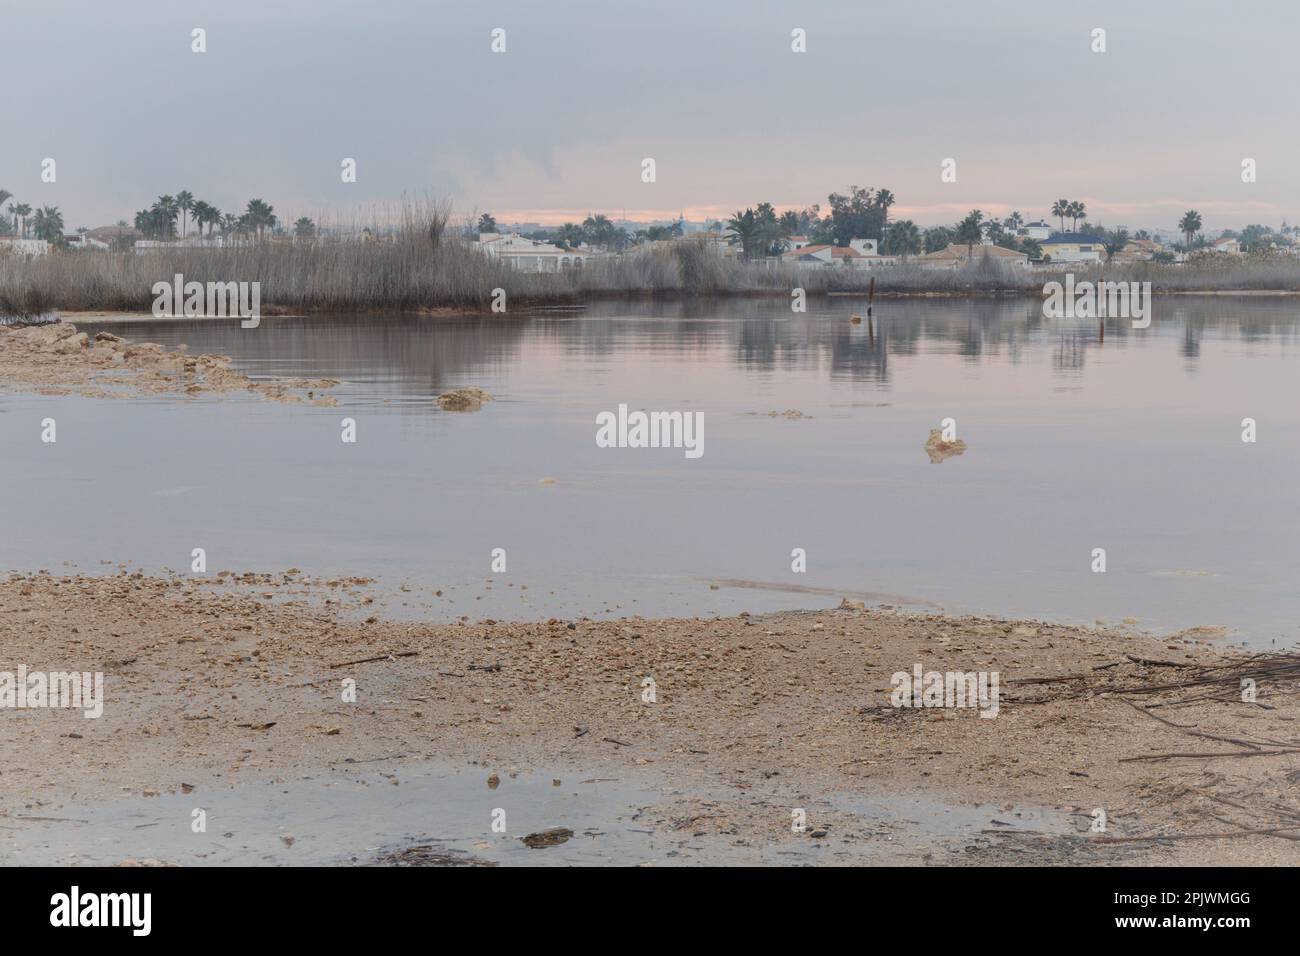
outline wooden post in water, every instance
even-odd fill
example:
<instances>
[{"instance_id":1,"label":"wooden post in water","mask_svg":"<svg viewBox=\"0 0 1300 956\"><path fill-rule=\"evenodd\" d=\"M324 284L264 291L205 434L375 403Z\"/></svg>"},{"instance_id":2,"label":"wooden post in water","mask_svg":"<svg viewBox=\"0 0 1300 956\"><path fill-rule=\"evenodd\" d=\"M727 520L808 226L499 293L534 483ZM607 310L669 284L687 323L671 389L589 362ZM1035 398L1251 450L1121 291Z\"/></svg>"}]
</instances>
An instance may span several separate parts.
<instances>
[{"instance_id":1,"label":"wooden post in water","mask_svg":"<svg viewBox=\"0 0 1300 956\"><path fill-rule=\"evenodd\" d=\"M868 318L868 324L869 344L874 345L874 329L873 310L874 294L876 281L875 276L872 276L869 283L868 298L869 303L867 312Z\"/></svg>"}]
</instances>

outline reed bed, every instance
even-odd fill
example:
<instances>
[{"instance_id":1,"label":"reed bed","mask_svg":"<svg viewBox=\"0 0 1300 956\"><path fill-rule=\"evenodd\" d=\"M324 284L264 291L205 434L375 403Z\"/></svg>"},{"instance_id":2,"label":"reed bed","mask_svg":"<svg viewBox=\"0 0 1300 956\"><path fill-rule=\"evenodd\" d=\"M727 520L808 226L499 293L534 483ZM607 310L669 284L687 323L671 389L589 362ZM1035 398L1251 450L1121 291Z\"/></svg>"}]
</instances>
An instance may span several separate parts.
<instances>
[{"instance_id":1,"label":"reed bed","mask_svg":"<svg viewBox=\"0 0 1300 956\"><path fill-rule=\"evenodd\" d=\"M1150 281L1155 292L1300 290L1300 260L1208 262L1176 266L1144 263L1098 267L1066 266L1026 269L979 257L964 269L925 270L913 262L877 269L749 264L718 255L699 242L687 240L636 248L620 256L592 260L583 268L553 275L517 272L448 232L446 215L436 211L408 214L394 236L378 242L358 238L259 242L219 249L168 247L139 256L133 252L58 252L31 260L0 254L0 315L37 315L56 310L149 311L153 302L152 286L180 274L189 282L259 281L263 309L298 311L414 311L448 308L486 311L497 288L505 290L509 307L571 302L600 297L789 294L796 286L811 294L865 292L874 276L878 295L1042 294L1043 284L1073 272L1075 280Z\"/></svg>"}]
</instances>

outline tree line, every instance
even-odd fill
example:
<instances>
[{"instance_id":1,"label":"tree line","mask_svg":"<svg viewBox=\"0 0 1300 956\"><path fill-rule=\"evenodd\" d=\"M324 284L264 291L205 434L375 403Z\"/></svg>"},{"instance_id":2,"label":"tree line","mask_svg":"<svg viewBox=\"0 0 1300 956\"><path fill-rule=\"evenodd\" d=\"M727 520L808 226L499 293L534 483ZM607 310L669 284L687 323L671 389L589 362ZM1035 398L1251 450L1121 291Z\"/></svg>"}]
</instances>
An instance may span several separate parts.
<instances>
[{"instance_id":1,"label":"tree line","mask_svg":"<svg viewBox=\"0 0 1300 956\"><path fill-rule=\"evenodd\" d=\"M11 236L42 239L52 243L62 243L65 225L59 207L49 206L34 208L26 202L10 202L15 196L7 190L0 188L0 207L4 207L6 202L10 203L0 216L0 236Z\"/></svg>"},{"instance_id":2,"label":"tree line","mask_svg":"<svg viewBox=\"0 0 1300 956\"><path fill-rule=\"evenodd\" d=\"M852 186L844 193L830 193L825 213L819 203L778 213L773 204L764 201L708 226L739 248L745 260L779 255L791 248L790 237L805 237L812 244L846 246L853 238L876 239L883 254L902 257L941 250L953 244L973 246L984 241L1038 258L1043 254L1038 242L1018 234L1026 219L1018 210L999 220L974 209L956 223L920 229L912 220L890 221L890 209L897 199L891 190ZM200 237L233 236L262 238L268 233L279 234L282 228L272 206L259 198L250 199L242 213L226 213L184 189L175 195L161 195L149 208L135 213L134 228L146 238L163 241L187 237L192 224ZM682 222L627 231L603 214L591 214L581 221L531 235L566 250L591 245L616 252L644 242L680 238L683 234ZM42 239L57 246L65 245L65 224L60 208L19 202L10 191L0 188L0 236ZM1088 223L1085 203L1059 198L1050 208L1065 233L1065 220L1070 219L1070 231L1093 237L1104 246L1108 259L1134 239L1150 239L1150 233ZM1300 228L1283 225L1280 234L1263 225L1249 225L1240 233L1223 232L1239 240L1247 252L1300 243ZM1176 226L1186 240L1180 248L1188 252L1208 245L1200 212L1188 209ZM319 232L315 221L303 215L291 225L293 236L312 239ZM491 213L483 213L475 224L479 233L497 233L498 225Z\"/></svg>"},{"instance_id":3,"label":"tree line","mask_svg":"<svg viewBox=\"0 0 1300 956\"><path fill-rule=\"evenodd\" d=\"M166 240L178 238L177 226L179 221L179 238L187 238L190 224L196 225L199 237L211 238L218 228L222 235L262 238L268 233L278 233L280 224L272 206L259 198L249 200L242 214L224 213L214 205L202 200L198 200L186 189L174 195L162 195L149 208L135 213L134 227L147 239ZM301 217L292 225L293 235L299 238L313 238L317 232L317 225L309 217Z\"/></svg>"}]
</instances>

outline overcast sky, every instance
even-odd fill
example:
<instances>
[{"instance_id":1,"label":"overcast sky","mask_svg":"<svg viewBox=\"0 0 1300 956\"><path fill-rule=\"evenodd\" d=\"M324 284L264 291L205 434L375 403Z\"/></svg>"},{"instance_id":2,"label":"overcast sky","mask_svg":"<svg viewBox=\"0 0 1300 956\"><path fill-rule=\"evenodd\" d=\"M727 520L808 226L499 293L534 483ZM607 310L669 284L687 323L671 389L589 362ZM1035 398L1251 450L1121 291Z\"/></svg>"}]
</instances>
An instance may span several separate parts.
<instances>
[{"instance_id":1,"label":"overcast sky","mask_svg":"<svg viewBox=\"0 0 1300 956\"><path fill-rule=\"evenodd\" d=\"M970 208L1044 218L1057 197L1084 200L1095 223L1171 229L1186 208L1200 209L1207 230L1300 219L1299 6L1294 0L1242 3L1195 0L1101 0L1075 6L1034 0L459 0L0 0L1 97L0 185L33 205L59 205L69 229L129 219L159 195L186 189L230 213L257 195L285 216L348 217L348 211L430 194L450 198L458 211L492 211L499 219L560 222L598 211L635 218L720 216L764 200L782 208L820 202L851 184L890 188L898 198L891 215L927 225L953 221ZM39 181L44 157L57 159L57 183ZM340 161L357 160L358 182L340 182ZM1106 28L1107 53L1091 52L1091 30ZM1258 182L1242 184L1241 161L1257 160ZM507 53L490 52L490 31L505 29ZM807 31L807 53L791 52L791 29ZM194 27L206 29L207 53L190 52ZM940 163L957 160L957 183L940 182ZM656 159L657 182L640 181L644 157Z\"/></svg>"}]
</instances>

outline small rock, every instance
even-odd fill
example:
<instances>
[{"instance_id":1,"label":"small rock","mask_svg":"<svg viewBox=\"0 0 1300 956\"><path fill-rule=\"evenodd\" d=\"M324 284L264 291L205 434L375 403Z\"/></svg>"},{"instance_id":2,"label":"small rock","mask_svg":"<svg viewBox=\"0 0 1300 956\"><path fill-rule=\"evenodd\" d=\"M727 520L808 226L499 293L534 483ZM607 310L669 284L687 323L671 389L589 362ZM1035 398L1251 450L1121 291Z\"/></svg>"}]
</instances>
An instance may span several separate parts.
<instances>
[{"instance_id":1,"label":"small rock","mask_svg":"<svg viewBox=\"0 0 1300 956\"><path fill-rule=\"evenodd\" d=\"M440 408L447 411L466 412L479 410L485 402L493 401L493 396L481 389L470 387L453 390L438 396L436 400Z\"/></svg>"},{"instance_id":2,"label":"small rock","mask_svg":"<svg viewBox=\"0 0 1300 956\"><path fill-rule=\"evenodd\" d=\"M564 827L557 827L530 834L520 838L523 843L530 848L543 848L563 844L573 837L574 831Z\"/></svg>"},{"instance_id":3,"label":"small rock","mask_svg":"<svg viewBox=\"0 0 1300 956\"><path fill-rule=\"evenodd\" d=\"M942 437L942 432L938 429L932 429L924 446L931 463L941 463L949 458L963 454L967 447L966 443L958 438L952 441L945 441Z\"/></svg>"}]
</instances>

